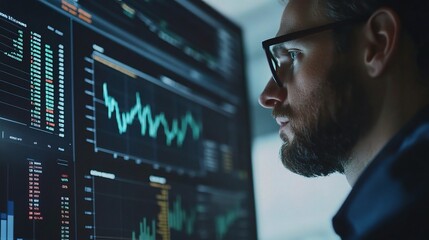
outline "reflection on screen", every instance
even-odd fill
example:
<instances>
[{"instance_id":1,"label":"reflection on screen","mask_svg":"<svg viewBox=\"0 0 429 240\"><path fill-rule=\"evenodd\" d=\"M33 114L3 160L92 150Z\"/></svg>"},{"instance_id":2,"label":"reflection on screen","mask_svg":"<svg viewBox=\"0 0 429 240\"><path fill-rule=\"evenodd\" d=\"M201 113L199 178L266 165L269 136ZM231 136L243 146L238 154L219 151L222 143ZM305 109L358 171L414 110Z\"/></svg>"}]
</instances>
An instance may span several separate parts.
<instances>
[{"instance_id":1,"label":"reflection on screen","mask_svg":"<svg viewBox=\"0 0 429 240\"><path fill-rule=\"evenodd\" d=\"M130 239L134 240L171 239L256 239L253 190L249 143L249 128L243 69L242 42L240 29L200 1L132 0L43 0L36 1L6 0L0 3L0 239Z\"/></svg>"}]
</instances>

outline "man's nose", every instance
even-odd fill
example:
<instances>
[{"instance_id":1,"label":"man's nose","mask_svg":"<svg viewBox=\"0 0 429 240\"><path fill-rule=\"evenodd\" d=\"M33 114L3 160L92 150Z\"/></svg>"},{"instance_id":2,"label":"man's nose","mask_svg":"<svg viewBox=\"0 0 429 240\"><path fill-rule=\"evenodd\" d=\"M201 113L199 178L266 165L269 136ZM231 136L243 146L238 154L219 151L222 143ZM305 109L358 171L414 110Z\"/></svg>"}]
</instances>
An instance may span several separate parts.
<instances>
[{"instance_id":1,"label":"man's nose","mask_svg":"<svg viewBox=\"0 0 429 240\"><path fill-rule=\"evenodd\" d=\"M283 103L286 99L287 95L287 91L285 86L281 87L279 87L275 81L271 78L260 95L259 98L259 103L262 107L272 109L276 105Z\"/></svg>"}]
</instances>

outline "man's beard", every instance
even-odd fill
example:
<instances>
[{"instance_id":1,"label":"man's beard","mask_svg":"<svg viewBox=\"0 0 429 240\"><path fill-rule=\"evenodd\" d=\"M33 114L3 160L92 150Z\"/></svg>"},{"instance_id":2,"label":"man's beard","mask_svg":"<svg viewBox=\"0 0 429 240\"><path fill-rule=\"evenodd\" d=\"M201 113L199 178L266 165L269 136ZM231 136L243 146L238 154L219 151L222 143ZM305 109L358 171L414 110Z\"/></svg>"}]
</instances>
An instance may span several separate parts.
<instances>
[{"instance_id":1,"label":"man's beard","mask_svg":"<svg viewBox=\"0 0 429 240\"><path fill-rule=\"evenodd\" d=\"M289 140L284 132L280 135L284 142L280 153L283 164L290 170L295 173L308 177L325 176L335 172L344 173L344 167L350 159L351 150L356 143L358 139L370 127L370 110L362 87L352 69L343 64L336 64L331 69L326 83L315 90L301 105L294 107L289 106L273 110L273 114L279 116L288 116L290 127L294 135L293 139Z\"/></svg>"}]
</instances>

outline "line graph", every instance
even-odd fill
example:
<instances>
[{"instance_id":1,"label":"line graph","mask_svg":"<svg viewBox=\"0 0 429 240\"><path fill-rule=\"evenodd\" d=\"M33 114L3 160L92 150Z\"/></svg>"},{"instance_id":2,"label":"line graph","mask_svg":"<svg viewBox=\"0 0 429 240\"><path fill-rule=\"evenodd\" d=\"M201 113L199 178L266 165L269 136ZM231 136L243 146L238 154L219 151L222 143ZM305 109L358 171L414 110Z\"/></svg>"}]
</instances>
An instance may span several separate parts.
<instances>
[{"instance_id":1,"label":"line graph","mask_svg":"<svg viewBox=\"0 0 429 240\"><path fill-rule=\"evenodd\" d=\"M92 56L88 59L86 95L92 98L92 105L86 105L86 118L92 122L86 128L93 138L88 138L86 142L93 143L95 152L101 152L110 154L116 159L132 160L139 164L147 163L152 165L156 168L163 167L193 174L202 170L201 156L203 155L202 148L205 137L204 123L206 122L205 111L198 98L194 98L188 93L184 93L182 89L178 89L149 74L151 70L142 65L140 70L98 52L93 52Z\"/></svg>"},{"instance_id":2,"label":"line graph","mask_svg":"<svg viewBox=\"0 0 429 240\"><path fill-rule=\"evenodd\" d=\"M108 118L110 119L115 118L118 130L120 134L126 133L129 125L131 125L137 118L141 126L141 130L140 134L144 136L148 135L153 138L157 138L158 134L158 130L162 127L166 138L166 145L170 146L175 138L178 146L182 146L185 139L188 127L191 129L192 135L194 140L198 140L201 134L202 128L202 123L197 121L190 112L186 112L186 114L180 118L180 124L178 119L173 119L170 124L164 113L160 113L154 116L150 104L142 105L142 103L139 92L137 92L135 97L136 101L134 106L127 112L121 112L118 101L114 97L110 96L107 83L103 83L103 95L104 103L108 110Z\"/></svg>"}]
</instances>

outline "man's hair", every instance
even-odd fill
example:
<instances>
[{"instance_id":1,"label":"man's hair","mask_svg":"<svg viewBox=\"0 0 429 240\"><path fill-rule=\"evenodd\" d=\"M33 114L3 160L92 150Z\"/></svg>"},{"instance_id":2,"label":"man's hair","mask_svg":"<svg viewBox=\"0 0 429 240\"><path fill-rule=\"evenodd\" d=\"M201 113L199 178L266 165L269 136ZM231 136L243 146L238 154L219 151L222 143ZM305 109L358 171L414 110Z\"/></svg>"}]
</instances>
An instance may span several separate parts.
<instances>
[{"instance_id":1,"label":"man's hair","mask_svg":"<svg viewBox=\"0 0 429 240\"><path fill-rule=\"evenodd\" d=\"M322 12L329 18L335 21L345 20L350 18L370 16L375 11L381 7L387 7L393 9L399 16L401 23L403 32L407 34L414 43L416 51L416 58L418 66L423 77L427 79L429 75L429 0L318 0L322 7ZM349 39L345 38L346 39L338 39L341 48L343 48Z\"/></svg>"}]
</instances>

